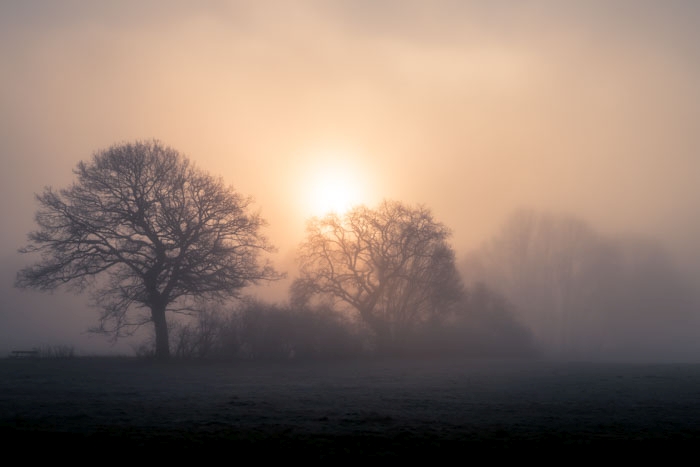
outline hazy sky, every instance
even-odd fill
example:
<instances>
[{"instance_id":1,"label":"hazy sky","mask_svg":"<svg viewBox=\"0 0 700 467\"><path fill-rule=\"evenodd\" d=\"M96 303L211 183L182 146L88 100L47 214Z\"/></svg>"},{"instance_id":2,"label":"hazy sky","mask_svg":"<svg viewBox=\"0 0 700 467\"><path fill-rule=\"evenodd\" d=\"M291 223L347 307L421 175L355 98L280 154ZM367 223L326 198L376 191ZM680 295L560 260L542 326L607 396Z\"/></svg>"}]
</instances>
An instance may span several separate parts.
<instances>
[{"instance_id":1,"label":"hazy sky","mask_svg":"<svg viewBox=\"0 0 700 467\"><path fill-rule=\"evenodd\" d=\"M700 127L700 1L412 1L77 1L0 0L0 154L2 158L0 214L4 220L0 238L4 300L0 307L0 354L10 347L49 344L54 334L69 340L97 318L96 311L85 311L61 294L52 298L11 289L16 270L28 260L16 252L34 226L34 194L46 186L63 187L71 183L73 166L96 151L119 142L154 137L186 154L203 168L256 199L256 205L269 222L268 235L280 249L274 259L287 271L307 217L318 212L309 198L324 177L334 185L351 184L357 200L372 204L385 197L426 205L453 230L453 244L459 256L492 234L515 206L526 206L575 213L605 232L649 235L663 239L688 266L700 263Z\"/></svg>"}]
</instances>

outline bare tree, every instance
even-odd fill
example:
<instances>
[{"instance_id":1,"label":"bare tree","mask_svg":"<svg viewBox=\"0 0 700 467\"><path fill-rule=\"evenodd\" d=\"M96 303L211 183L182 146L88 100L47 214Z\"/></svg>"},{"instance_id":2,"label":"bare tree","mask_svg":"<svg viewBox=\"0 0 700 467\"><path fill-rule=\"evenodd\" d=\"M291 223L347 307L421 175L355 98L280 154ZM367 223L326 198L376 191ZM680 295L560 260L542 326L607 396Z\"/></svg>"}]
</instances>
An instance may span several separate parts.
<instances>
[{"instance_id":1,"label":"bare tree","mask_svg":"<svg viewBox=\"0 0 700 467\"><path fill-rule=\"evenodd\" d=\"M303 301L315 296L326 297L350 306L376 334L381 345L394 343L399 336L421 323L437 319L461 298L462 284L455 266L454 252L447 242L449 231L444 225L435 221L429 210L423 207L412 208L399 202L383 201L376 210L361 205L346 213L342 218L334 214L321 218L313 218L308 224L306 238L300 248L299 261L300 275L292 285L292 301Z\"/></svg>"},{"instance_id":2,"label":"bare tree","mask_svg":"<svg viewBox=\"0 0 700 467\"><path fill-rule=\"evenodd\" d=\"M584 221L572 215L541 212L530 209L521 209L512 213L495 236L464 260L462 273L466 280L483 282L506 297L515 307L521 321L530 328L544 352L551 355L579 358L641 355L682 353L682 349L695 345L691 330L695 328L694 317L697 304L693 289L677 268L673 259L661 244L649 238L605 236Z\"/></svg>"},{"instance_id":3,"label":"bare tree","mask_svg":"<svg viewBox=\"0 0 700 467\"><path fill-rule=\"evenodd\" d=\"M604 240L588 224L573 216L544 213L522 208L513 212L493 238L468 257L463 273L466 280L482 281L507 296L517 307L523 321L530 326L538 340L548 351L560 353L571 349L574 345L574 336L593 318L596 308L593 304L601 294L597 288L599 280L607 269L606 263L612 259L612 252Z\"/></svg>"},{"instance_id":4,"label":"bare tree","mask_svg":"<svg viewBox=\"0 0 700 467\"><path fill-rule=\"evenodd\" d=\"M41 261L18 272L16 283L18 287L51 290L65 284L73 290L82 291L89 286L93 290L95 303L103 310L96 331L111 335L114 339L132 333L138 326L153 322L156 336L156 357L164 359L170 356L166 311L192 311L194 302L201 299L221 300L238 296L240 290L249 285L279 277L268 261L260 261L260 253L274 250L260 231L266 222L257 214L249 211L251 200L195 167L177 151L154 140L117 145L97 152L89 163L80 162L74 171L77 181L71 187L57 191L47 186L37 197L40 207L35 217L39 228L28 235L28 245L19 251L26 253L40 253ZM147 313L132 313L140 309Z\"/></svg>"}]
</instances>

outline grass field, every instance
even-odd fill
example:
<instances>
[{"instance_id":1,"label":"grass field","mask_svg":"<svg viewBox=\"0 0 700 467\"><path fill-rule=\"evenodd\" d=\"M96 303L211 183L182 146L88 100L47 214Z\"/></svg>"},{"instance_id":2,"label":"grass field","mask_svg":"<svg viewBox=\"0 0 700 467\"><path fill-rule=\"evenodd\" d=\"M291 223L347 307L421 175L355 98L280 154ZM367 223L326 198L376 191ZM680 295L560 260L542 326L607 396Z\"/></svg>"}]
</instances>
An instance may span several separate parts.
<instances>
[{"instance_id":1,"label":"grass field","mask_svg":"<svg viewBox=\"0 0 700 467\"><path fill-rule=\"evenodd\" d=\"M532 360L399 360L253 363L249 362L174 362L163 364L136 358L78 357L61 359L9 358L0 360L0 433L5 452L33 453L31 446L73 453L89 448L117 454L156 452L176 456L224 453L254 455L259 459L274 458L311 460L376 458L411 459L445 459L485 452L492 456L519 455L529 450L587 455L613 451L621 455L656 453L675 454L696 449L700 439L700 364L634 364L536 361Z\"/></svg>"}]
</instances>

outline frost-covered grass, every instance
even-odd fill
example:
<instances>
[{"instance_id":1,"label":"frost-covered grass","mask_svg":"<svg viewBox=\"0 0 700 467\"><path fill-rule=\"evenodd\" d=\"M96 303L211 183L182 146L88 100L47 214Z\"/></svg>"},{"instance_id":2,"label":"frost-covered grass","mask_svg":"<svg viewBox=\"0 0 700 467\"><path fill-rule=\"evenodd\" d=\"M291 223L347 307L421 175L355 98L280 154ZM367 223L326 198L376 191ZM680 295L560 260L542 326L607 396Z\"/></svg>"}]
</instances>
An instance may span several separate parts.
<instances>
[{"instance_id":1,"label":"frost-covered grass","mask_svg":"<svg viewBox=\"0 0 700 467\"><path fill-rule=\"evenodd\" d=\"M483 448L494 454L513 453L528 449L564 448L589 453L598 448L639 451L691 448L700 437L700 364L640 364L568 362L508 359L399 359L269 363L237 362L175 362L163 364L136 358L80 357L68 359L0 359L0 433L4 439L81 446L88 444L109 449L149 449L161 446L171 452L183 449L211 452L230 449L266 455L302 455L309 459L387 456L394 457L439 456Z\"/></svg>"}]
</instances>

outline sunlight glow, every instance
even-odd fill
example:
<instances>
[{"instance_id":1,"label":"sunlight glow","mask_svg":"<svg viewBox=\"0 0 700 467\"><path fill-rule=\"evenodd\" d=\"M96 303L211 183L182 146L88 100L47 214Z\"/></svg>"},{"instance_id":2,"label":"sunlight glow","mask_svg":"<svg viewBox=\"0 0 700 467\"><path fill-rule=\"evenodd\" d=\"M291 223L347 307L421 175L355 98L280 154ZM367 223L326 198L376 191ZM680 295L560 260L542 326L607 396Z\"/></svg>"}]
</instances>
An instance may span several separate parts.
<instances>
[{"instance_id":1,"label":"sunlight glow","mask_svg":"<svg viewBox=\"0 0 700 467\"><path fill-rule=\"evenodd\" d=\"M366 177L362 177L358 169L353 166L350 162L332 154L328 153L321 161L316 161L309 170L306 179L305 199L304 203L310 215L315 216L322 216L331 212L341 215L350 208L367 202L367 196Z\"/></svg>"}]
</instances>

